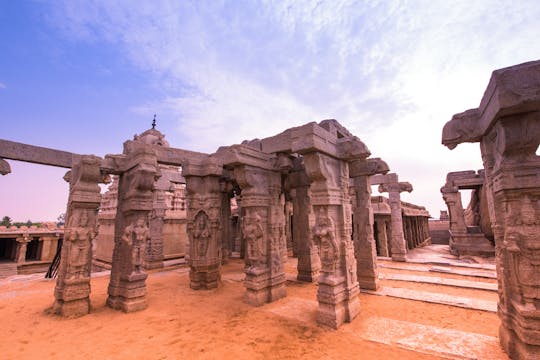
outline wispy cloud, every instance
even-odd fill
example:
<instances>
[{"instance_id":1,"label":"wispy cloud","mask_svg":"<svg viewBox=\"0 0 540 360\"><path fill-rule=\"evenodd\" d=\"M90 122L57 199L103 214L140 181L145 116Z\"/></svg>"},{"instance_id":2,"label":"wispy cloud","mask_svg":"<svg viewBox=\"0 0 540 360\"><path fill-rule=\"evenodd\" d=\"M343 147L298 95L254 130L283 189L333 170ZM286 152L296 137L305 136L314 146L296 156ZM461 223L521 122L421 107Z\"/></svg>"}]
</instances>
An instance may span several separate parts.
<instances>
[{"instance_id":1,"label":"wispy cloud","mask_svg":"<svg viewBox=\"0 0 540 360\"><path fill-rule=\"evenodd\" d=\"M0 82L0 89L4 89L8 87L5 85L6 84Z\"/></svg>"},{"instance_id":2,"label":"wispy cloud","mask_svg":"<svg viewBox=\"0 0 540 360\"><path fill-rule=\"evenodd\" d=\"M129 60L143 71L155 74L155 80L167 95L158 102L141 104L135 111L157 111L177 120L181 146L204 151L213 151L218 145L236 143L245 138L263 137L300 123L335 117L364 140L376 155L387 159L393 168L412 182L425 183L418 165L437 166L443 157L448 160L449 171L478 166L479 160L466 162L439 145L442 125L455 113L477 105L493 69L540 58L539 28L540 6L537 1L499 1L496 6L490 1L360 1L344 0L322 1L255 1L186 2L162 1L134 4L128 1L102 2L98 1L76 2L66 0L62 6L53 8L52 22L72 39L88 41L106 41L120 46ZM446 168L433 175L425 195L436 196Z\"/></svg>"}]
</instances>

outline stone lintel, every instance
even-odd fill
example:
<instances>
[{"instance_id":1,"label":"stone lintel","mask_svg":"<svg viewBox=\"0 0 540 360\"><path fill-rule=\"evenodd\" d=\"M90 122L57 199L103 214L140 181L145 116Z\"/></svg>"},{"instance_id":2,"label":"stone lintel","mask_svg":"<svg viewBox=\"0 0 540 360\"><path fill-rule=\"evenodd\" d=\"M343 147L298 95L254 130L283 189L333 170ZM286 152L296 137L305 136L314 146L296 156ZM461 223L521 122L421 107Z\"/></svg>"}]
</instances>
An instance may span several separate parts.
<instances>
[{"instance_id":1,"label":"stone lintel","mask_svg":"<svg viewBox=\"0 0 540 360\"><path fill-rule=\"evenodd\" d=\"M200 177L209 176L223 176L223 166L220 160L213 156L208 156L201 161L197 161L189 160L182 166L182 173L183 177L196 176Z\"/></svg>"},{"instance_id":2,"label":"stone lintel","mask_svg":"<svg viewBox=\"0 0 540 360\"><path fill-rule=\"evenodd\" d=\"M371 185L377 185L384 184L397 183L398 181L398 175L395 173L388 173L386 174L377 174L370 177L370 181Z\"/></svg>"},{"instance_id":3,"label":"stone lintel","mask_svg":"<svg viewBox=\"0 0 540 360\"><path fill-rule=\"evenodd\" d=\"M78 160L81 155L69 152L31 145L0 139L0 158L53 166L65 168L72 168L74 162Z\"/></svg>"},{"instance_id":4,"label":"stone lintel","mask_svg":"<svg viewBox=\"0 0 540 360\"><path fill-rule=\"evenodd\" d=\"M349 173L350 177L365 176L370 176L378 174L385 174L390 170L386 162L379 158L370 158L365 160L357 160L350 162L349 167Z\"/></svg>"},{"instance_id":5,"label":"stone lintel","mask_svg":"<svg viewBox=\"0 0 540 360\"><path fill-rule=\"evenodd\" d=\"M540 86L540 61L533 61L494 71L478 108L455 114L449 122L444 126L442 136L442 144L452 149L462 142L478 142L491 128L497 119L509 115L536 111L540 110L540 94L537 90Z\"/></svg>"},{"instance_id":6,"label":"stone lintel","mask_svg":"<svg viewBox=\"0 0 540 360\"><path fill-rule=\"evenodd\" d=\"M473 170L465 171L451 172L447 174L445 188L469 189L475 189L483 185L485 181L485 171L482 169L477 172Z\"/></svg>"},{"instance_id":7,"label":"stone lintel","mask_svg":"<svg viewBox=\"0 0 540 360\"><path fill-rule=\"evenodd\" d=\"M227 147L224 147L219 149L215 156L219 158L225 167L232 167L242 165L248 165L267 170L274 170L274 163L270 160L274 157L271 155L244 144L238 144Z\"/></svg>"},{"instance_id":8,"label":"stone lintel","mask_svg":"<svg viewBox=\"0 0 540 360\"><path fill-rule=\"evenodd\" d=\"M390 192L394 191L405 192L405 191L409 192L409 193L413 191L413 189L412 185L408 182L400 182L396 183L384 183L379 185L379 192Z\"/></svg>"},{"instance_id":9,"label":"stone lintel","mask_svg":"<svg viewBox=\"0 0 540 360\"><path fill-rule=\"evenodd\" d=\"M10 173L11 173L11 168L8 162L3 159L0 158L0 175L6 175Z\"/></svg>"}]
</instances>

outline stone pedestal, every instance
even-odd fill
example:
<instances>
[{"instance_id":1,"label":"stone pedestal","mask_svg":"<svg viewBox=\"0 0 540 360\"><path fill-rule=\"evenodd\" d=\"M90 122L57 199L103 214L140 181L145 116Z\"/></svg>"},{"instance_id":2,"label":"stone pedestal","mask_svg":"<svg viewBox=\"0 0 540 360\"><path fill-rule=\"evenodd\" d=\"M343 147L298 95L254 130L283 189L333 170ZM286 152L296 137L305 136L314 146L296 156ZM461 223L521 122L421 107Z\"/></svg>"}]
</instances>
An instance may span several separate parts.
<instances>
[{"instance_id":1,"label":"stone pedestal","mask_svg":"<svg viewBox=\"0 0 540 360\"><path fill-rule=\"evenodd\" d=\"M462 142L480 142L482 157L486 174L487 198L490 218L495 239L499 296L498 313L501 320L500 342L511 359L540 359L540 353L540 205L540 159L536 154L540 141L540 60L494 71L479 107L454 116L444 127L442 143L452 149Z\"/></svg>"},{"instance_id":2,"label":"stone pedestal","mask_svg":"<svg viewBox=\"0 0 540 360\"><path fill-rule=\"evenodd\" d=\"M153 186L155 181L159 176L156 156L152 146L140 141L126 141L124 145L125 157L121 159L121 172L118 189L118 206L115 223L115 244L113 252L111 275L108 291L107 305L114 309L130 312L141 310L147 308L146 293L146 282L147 275L144 269L144 260L148 244L151 238L149 226L149 217L153 207Z\"/></svg>"},{"instance_id":3,"label":"stone pedestal","mask_svg":"<svg viewBox=\"0 0 540 360\"><path fill-rule=\"evenodd\" d=\"M101 159L94 156L83 156L80 160L73 164L72 170L64 177L70 184L65 230L60 262L55 290L55 301L53 305L53 311L57 314L68 317L75 317L87 314L90 310L90 274L92 254L92 240L96 235L97 213L101 198L99 184L102 180L100 169Z\"/></svg>"}]
</instances>

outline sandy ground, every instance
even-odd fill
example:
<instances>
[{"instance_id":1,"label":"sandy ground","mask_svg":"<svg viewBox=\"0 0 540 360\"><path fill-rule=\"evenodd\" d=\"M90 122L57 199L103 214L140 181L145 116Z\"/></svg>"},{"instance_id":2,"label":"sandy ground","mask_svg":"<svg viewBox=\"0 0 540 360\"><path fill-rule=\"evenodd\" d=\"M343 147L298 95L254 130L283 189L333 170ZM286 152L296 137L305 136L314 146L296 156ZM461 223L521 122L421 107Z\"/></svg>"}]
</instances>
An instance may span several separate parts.
<instances>
[{"instance_id":1,"label":"sandy ground","mask_svg":"<svg viewBox=\"0 0 540 360\"><path fill-rule=\"evenodd\" d=\"M75 319L65 319L46 313L53 300L54 280L0 281L0 345L3 359L253 359L441 359L436 356L423 354L395 346L364 340L361 336L368 320L373 318L399 320L446 329L452 329L497 337L499 321L497 315L493 313L380 296L361 294L361 314L353 323L344 325L337 331L320 328L315 324L316 304L316 285L288 281L288 298L257 308L243 303L242 266L241 261L232 261L222 269L224 279L220 288L207 291L194 291L189 288L189 276L186 268L150 273L147 282L149 308L143 311L127 314L105 307L108 276L93 278L91 299L93 307L92 314ZM292 298L313 305L295 319L293 308L289 317L276 315L272 310L288 305ZM491 349L480 357L486 359L504 358L501 349ZM445 286L430 285L431 290ZM444 343L449 339L435 339Z\"/></svg>"}]
</instances>

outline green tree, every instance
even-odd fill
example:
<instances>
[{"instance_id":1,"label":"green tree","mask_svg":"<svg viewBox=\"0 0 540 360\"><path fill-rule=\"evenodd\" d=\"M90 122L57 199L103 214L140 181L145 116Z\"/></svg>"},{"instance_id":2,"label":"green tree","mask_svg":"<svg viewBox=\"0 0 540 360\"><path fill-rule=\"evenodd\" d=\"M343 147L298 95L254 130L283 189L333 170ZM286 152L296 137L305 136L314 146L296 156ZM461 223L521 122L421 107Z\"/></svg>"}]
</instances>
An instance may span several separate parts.
<instances>
[{"instance_id":1,"label":"green tree","mask_svg":"<svg viewBox=\"0 0 540 360\"><path fill-rule=\"evenodd\" d=\"M65 213L61 213L57 218L57 226L60 226L65 224Z\"/></svg>"},{"instance_id":2,"label":"green tree","mask_svg":"<svg viewBox=\"0 0 540 360\"><path fill-rule=\"evenodd\" d=\"M0 226L5 226L7 227L12 225L12 219L8 216L4 216L2 219L1 223L0 221Z\"/></svg>"}]
</instances>

